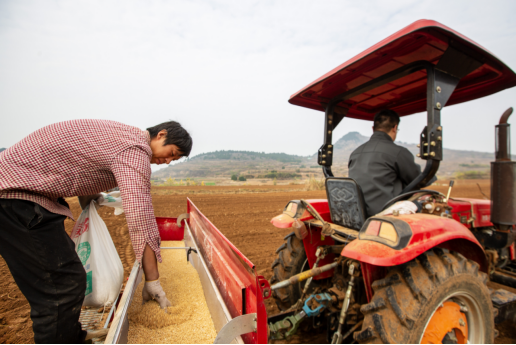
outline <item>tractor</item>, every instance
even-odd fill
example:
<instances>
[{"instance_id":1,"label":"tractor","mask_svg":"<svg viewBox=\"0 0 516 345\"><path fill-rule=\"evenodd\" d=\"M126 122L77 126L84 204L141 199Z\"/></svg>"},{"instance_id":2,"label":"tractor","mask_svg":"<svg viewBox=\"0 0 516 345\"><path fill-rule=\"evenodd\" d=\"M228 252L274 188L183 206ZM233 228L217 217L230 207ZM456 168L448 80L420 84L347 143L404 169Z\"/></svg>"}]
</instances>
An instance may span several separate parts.
<instances>
[{"instance_id":1,"label":"tractor","mask_svg":"<svg viewBox=\"0 0 516 345\"><path fill-rule=\"evenodd\" d=\"M516 268L514 240L516 235L516 162L511 161L509 119L512 108L505 112L495 130L496 139L495 160L491 165L491 201L451 197L452 181L446 195L426 187L436 174L443 157L444 127L440 124L443 107L488 96L516 85L516 74L494 55L470 39L436 21L419 20L383 40L324 75L291 96L289 103L324 112L324 142L318 151L318 162L324 173L327 199L289 201L281 214L270 220L275 227L293 229L276 252L278 256L272 265L273 275L270 281L272 296L282 312L268 319L270 339L287 339L303 328L311 330L318 329L333 343L493 343L496 334L495 323L516 317L516 295L504 289L489 289L487 284L489 280L516 288ZM352 178L332 176L333 151L332 134L345 117L372 121L375 113L386 108L395 110L401 117L427 111L427 122L419 137L419 157L427 162L421 174L404 188L400 195L387 202L379 215L367 214L361 188ZM395 205L408 201L423 205L419 212L403 214Z\"/></svg>"}]
</instances>

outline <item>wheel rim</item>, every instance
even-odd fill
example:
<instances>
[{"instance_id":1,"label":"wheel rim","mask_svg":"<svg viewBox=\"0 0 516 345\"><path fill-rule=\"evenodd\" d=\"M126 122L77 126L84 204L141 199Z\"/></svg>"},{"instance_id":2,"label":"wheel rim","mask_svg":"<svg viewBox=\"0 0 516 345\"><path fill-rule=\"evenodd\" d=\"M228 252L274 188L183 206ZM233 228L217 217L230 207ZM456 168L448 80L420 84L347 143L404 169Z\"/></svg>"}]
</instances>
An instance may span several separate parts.
<instances>
[{"instance_id":1,"label":"wheel rim","mask_svg":"<svg viewBox=\"0 0 516 345\"><path fill-rule=\"evenodd\" d=\"M446 336L456 336L456 343L483 343L486 332L480 306L476 299L467 291L461 290L450 294L439 303L428 320L419 343L441 343Z\"/></svg>"}]
</instances>

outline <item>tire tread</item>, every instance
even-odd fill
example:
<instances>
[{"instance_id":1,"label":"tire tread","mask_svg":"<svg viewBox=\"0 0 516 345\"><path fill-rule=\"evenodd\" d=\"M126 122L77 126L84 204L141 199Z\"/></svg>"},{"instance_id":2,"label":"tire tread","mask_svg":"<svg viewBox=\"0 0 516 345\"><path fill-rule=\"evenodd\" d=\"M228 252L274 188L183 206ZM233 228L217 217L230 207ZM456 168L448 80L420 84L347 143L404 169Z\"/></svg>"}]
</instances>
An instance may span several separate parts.
<instances>
[{"instance_id":1,"label":"tire tread","mask_svg":"<svg viewBox=\"0 0 516 345\"><path fill-rule=\"evenodd\" d=\"M288 279L292 276L299 273L306 259L303 243L295 235L293 231L283 238L286 242L281 245L276 251L277 257L271 266L273 270L273 275L270 280L270 285ZM285 288L278 289L273 291L272 295L278 307L282 312L290 308L300 298L297 285L295 286L289 286Z\"/></svg>"},{"instance_id":2,"label":"tire tread","mask_svg":"<svg viewBox=\"0 0 516 345\"><path fill-rule=\"evenodd\" d=\"M421 322L420 318L432 311L430 303L435 303L437 296L441 296L444 290L439 290L440 286L451 279L456 279L463 284L466 280L462 275L467 275L468 282L476 278L478 283L485 285L478 293L483 296L482 301L489 295L487 288L487 274L479 271L479 265L458 253L438 248L434 248L422 254L405 264L392 267L385 278L373 282L374 295L369 303L361 306L360 310L364 317L362 330L354 333L354 339L360 343L408 343L417 342L417 332L421 332ZM490 320L489 311L492 315L492 307L489 300L487 305L483 301L483 309L484 320ZM486 341L492 336L487 332Z\"/></svg>"}]
</instances>

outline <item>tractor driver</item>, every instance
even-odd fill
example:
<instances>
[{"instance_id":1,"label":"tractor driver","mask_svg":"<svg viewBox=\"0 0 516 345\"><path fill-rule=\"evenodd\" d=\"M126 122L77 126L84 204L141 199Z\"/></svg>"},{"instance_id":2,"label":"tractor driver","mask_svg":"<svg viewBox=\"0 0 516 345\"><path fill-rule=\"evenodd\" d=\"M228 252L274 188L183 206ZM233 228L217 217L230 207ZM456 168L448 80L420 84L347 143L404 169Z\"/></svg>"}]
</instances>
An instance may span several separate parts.
<instances>
[{"instance_id":1,"label":"tractor driver","mask_svg":"<svg viewBox=\"0 0 516 345\"><path fill-rule=\"evenodd\" d=\"M403 189L421 173L421 167L414 162L414 157L407 148L399 146L394 143L397 135L400 118L396 112L388 108L377 113L374 117L373 134L369 141L358 147L351 155L349 161L349 176L355 180L363 191L366 205L367 215L371 216L379 213L386 202L400 194Z\"/></svg>"}]
</instances>

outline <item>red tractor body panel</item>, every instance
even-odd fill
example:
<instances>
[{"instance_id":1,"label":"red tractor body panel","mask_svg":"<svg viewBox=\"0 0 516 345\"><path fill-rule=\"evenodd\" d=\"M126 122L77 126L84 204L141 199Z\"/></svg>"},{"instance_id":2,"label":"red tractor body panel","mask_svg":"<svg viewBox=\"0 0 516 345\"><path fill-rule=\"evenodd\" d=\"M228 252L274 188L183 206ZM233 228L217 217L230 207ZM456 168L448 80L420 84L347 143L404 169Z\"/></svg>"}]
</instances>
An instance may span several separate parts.
<instances>
[{"instance_id":1,"label":"red tractor body panel","mask_svg":"<svg viewBox=\"0 0 516 345\"><path fill-rule=\"evenodd\" d=\"M427 250L437 246L459 252L469 259L476 261L480 265L482 270L487 270L484 251L470 230L472 224L476 227L485 227L492 226L490 219L490 212L491 200L462 198L458 199L450 199L449 204L452 208L453 220L433 215L421 214L407 215L397 217L408 223L412 229L413 235L407 247L401 250L396 250L378 242L367 240L356 240L347 245L341 255L351 258L376 266L392 266L401 264L411 260ZM310 229L310 234L303 241L309 265L312 269L316 259L315 253L318 246L325 245L334 245L332 237L321 238L320 229L315 227ZM319 213L325 221L332 222L327 199L312 199L307 200ZM290 228L295 220L286 214L282 214L273 218L271 222L276 228ZM334 259L334 255L329 255L321 260L319 266L331 263ZM328 271L314 277L314 281L332 276L333 271ZM305 221L315 218L306 211L299 220ZM471 218L472 209L475 216L473 223L467 223Z\"/></svg>"},{"instance_id":2,"label":"red tractor body panel","mask_svg":"<svg viewBox=\"0 0 516 345\"><path fill-rule=\"evenodd\" d=\"M335 244L334 240L330 237L321 237L321 228L312 227L309 231L309 234L303 239L303 243L307 257L310 268L314 268L313 267L317 259L316 255L317 247L322 246ZM335 254L329 254L324 257L326 258L319 260L318 268L327 264L331 264L334 260L336 256ZM318 280L326 278L333 276L333 269L322 273L314 277L313 280Z\"/></svg>"},{"instance_id":3,"label":"red tractor body panel","mask_svg":"<svg viewBox=\"0 0 516 345\"><path fill-rule=\"evenodd\" d=\"M407 246L399 251L384 244L371 240L364 240L358 239L348 244L343 250L341 255L350 258L376 266L396 266L407 262L415 258L419 255L434 247L441 247L459 252L467 258L478 262L482 270L487 270L487 266L483 249L477 240L468 228L453 219L424 214L414 214L410 215L402 215L397 218L404 221L409 224L413 234Z\"/></svg>"},{"instance_id":4,"label":"red tractor body panel","mask_svg":"<svg viewBox=\"0 0 516 345\"><path fill-rule=\"evenodd\" d=\"M479 67L462 78L446 105L452 105L487 96L516 85L516 74L500 60L483 47L461 34L440 23L430 20L418 20L337 67L294 94L290 97L289 102L296 105L321 111L325 111L325 104L335 96L355 88L389 72L417 61L426 61L436 66L450 46L457 51L463 51L479 62ZM426 111L427 85L426 71L421 70L363 93L341 102L337 106L348 110L346 117L368 120L372 120L377 111L388 108L396 111L402 116Z\"/></svg>"},{"instance_id":5,"label":"red tractor body panel","mask_svg":"<svg viewBox=\"0 0 516 345\"><path fill-rule=\"evenodd\" d=\"M450 199L448 204L452 207L452 215L454 219L463 224L467 227L471 229L471 223L466 222L472 217L472 210L476 219L473 222L473 227L490 227L494 225L490 222L491 206L491 200L486 200L463 198L459 198L457 199Z\"/></svg>"}]
</instances>

